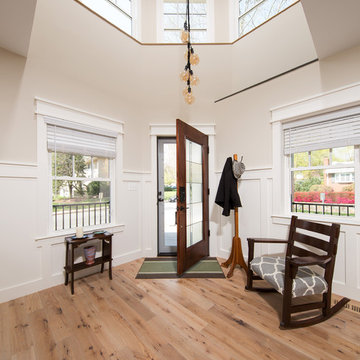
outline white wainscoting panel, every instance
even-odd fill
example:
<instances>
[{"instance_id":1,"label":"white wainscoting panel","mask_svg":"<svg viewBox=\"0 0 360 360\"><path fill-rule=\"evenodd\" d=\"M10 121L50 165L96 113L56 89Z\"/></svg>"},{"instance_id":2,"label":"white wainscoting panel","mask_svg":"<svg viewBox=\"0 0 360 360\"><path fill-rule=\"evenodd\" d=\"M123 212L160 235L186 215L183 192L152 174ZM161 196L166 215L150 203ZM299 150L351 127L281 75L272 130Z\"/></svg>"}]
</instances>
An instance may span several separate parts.
<instances>
[{"instance_id":1,"label":"white wainscoting panel","mask_svg":"<svg viewBox=\"0 0 360 360\"><path fill-rule=\"evenodd\" d=\"M337 253L335 266L333 280L334 285L337 284L343 286L345 286L346 282L346 253L347 235L345 231L341 231L338 243L338 251Z\"/></svg>"},{"instance_id":2,"label":"white wainscoting panel","mask_svg":"<svg viewBox=\"0 0 360 360\"><path fill-rule=\"evenodd\" d=\"M0 260L1 267L0 286L0 290L12 288L14 284L31 282L41 276L41 262L40 253L33 242L37 212L36 205L36 179L29 177L15 177L17 172L15 164L14 167L14 173L8 175L12 177L0 177L0 187L1 191L0 212L1 243Z\"/></svg>"},{"instance_id":3,"label":"white wainscoting panel","mask_svg":"<svg viewBox=\"0 0 360 360\"><path fill-rule=\"evenodd\" d=\"M239 181L239 195L243 206L239 209L239 235L241 239L243 254L246 262L248 252L247 237L262 237L267 236L270 221L272 180L271 169L252 169L248 170L244 173ZM218 256L225 258L229 256L232 244L232 239L235 235L234 222L234 211L232 210L229 217L221 216L222 209L215 204L217 217L213 216L212 219L215 223L214 227L217 229L216 233L218 244ZM259 254L263 252L263 244L255 248L255 254ZM218 170L217 174L218 184L222 173Z\"/></svg>"}]
</instances>

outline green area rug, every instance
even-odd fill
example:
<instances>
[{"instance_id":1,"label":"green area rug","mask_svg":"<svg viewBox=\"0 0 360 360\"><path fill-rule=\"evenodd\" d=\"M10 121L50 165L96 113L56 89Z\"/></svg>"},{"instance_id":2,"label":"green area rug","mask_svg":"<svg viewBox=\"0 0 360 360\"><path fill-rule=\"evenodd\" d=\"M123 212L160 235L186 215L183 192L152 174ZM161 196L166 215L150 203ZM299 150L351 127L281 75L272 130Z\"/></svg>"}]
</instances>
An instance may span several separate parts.
<instances>
[{"instance_id":1,"label":"green area rug","mask_svg":"<svg viewBox=\"0 0 360 360\"><path fill-rule=\"evenodd\" d=\"M169 278L225 278L224 274L216 258L210 257L201 260L190 268L184 274L179 277L177 274L177 257L160 257L156 258L145 258L143 263L135 279L162 279Z\"/></svg>"}]
</instances>

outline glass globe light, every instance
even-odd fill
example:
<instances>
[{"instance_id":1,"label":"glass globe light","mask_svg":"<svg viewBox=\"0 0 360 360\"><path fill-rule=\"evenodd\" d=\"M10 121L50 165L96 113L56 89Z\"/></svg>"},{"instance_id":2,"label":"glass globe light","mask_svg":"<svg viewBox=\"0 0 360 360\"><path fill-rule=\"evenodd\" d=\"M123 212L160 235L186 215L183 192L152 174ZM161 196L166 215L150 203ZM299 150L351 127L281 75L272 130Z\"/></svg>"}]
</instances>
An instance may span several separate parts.
<instances>
[{"instance_id":1,"label":"glass globe light","mask_svg":"<svg viewBox=\"0 0 360 360\"><path fill-rule=\"evenodd\" d=\"M185 99L186 103L191 104L195 101L195 97L191 94L193 93L188 93L185 97Z\"/></svg>"},{"instance_id":2,"label":"glass globe light","mask_svg":"<svg viewBox=\"0 0 360 360\"><path fill-rule=\"evenodd\" d=\"M196 65L198 64L200 60L198 54L193 53L193 54L190 55L190 62L192 65Z\"/></svg>"},{"instance_id":3,"label":"glass globe light","mask_svg":"<svg viewBox=\"0 0 360 360\"><path fill-rule=\"evenodd\" d=\"M181 40L183 43L187 43L189 40L189 32L187 30L183 30L181 34Z\"/></svg>"},{"instance_id":4,"label":"glass globe light","mask_svg":"<svg viewBox=\"0 0 360 360\"><path fill-rule=\"evenodd\" d=\"M189 70L184 71L180 73L180 80L185 81L185 82L189 81L191 82L193 78L193 75L190 74Z\"/></svg>"},{"instance_id":5,"label":"glass globe light","mask_svg":"<svg viewBox=\"0 0 360 360\"><path fill-rule=\"evenodd\" d=\"M188 87L187 87L183 89L182 93L185 98L189 93L188 88Z\"/></svg>"},{"instance_id":6,"label":"glass globe light","mask_svg":"<svg viewBox=\"0 0 360 360\"><path fill-rule=\"evenodd\" d=\"M183 81L187 81L189 77L189 72L187 69L185 72L185 70L181 72L180 75L180 79Z\"/></svg>"},{"instance_id":7,"label":"glass globe light","mask_svg":"<svg viewBox=\"0 0 360 360\"><path fill-rule=\"evenodd\" d=\"M196 86L198 85L200 81L198 76L193 76L190 82L191 82L191 85Z\"/></svg>"}]
</instances>

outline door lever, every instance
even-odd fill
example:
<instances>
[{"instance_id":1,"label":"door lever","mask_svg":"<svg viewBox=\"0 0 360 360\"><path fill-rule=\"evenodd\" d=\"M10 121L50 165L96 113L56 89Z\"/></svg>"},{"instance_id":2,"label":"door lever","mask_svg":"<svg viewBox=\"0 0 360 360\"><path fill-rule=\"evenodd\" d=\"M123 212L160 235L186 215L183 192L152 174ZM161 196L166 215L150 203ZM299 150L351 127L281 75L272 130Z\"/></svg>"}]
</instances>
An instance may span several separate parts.
<instances>
[{"instance_id":1,"label":"door lever","mask_svg":"<svg viewBox=\"0 0 360 360\"><path fill-rule=\"evenodd\" d=\"M161 198L162 192L160 191L158 191L158 202L163 202L164 200L164 198Z\"/></svg>"},{"instance_id":2,"label":"door lever","mask_svg":"<svg viewBox=\"0 0 360 360\"><path fill-rule=\"evenodd\" d=\"M185 207L183 206L179 206L181 207L177 207L177 211L184 211L185 209Z\"/></svg>"}]
</instances>

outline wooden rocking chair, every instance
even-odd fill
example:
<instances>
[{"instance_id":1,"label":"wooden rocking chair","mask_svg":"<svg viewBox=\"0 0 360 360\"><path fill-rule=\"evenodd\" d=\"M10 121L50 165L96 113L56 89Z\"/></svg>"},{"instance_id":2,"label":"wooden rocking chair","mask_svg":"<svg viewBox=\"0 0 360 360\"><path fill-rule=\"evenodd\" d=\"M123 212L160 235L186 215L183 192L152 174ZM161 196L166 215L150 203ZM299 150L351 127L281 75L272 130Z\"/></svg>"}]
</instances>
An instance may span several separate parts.
<instances>
[{"instance_id":1,"label":"wooden rocking chair","mask_svg":"<svg viewBox=\"0 0 360 360\"><path fill-rule=\"evenodd\" d=\"M247 290L262 291L277 291L283 295L282 302L282 316L280 324L280 329L303 327L319 323L329 318L342 308L350 299L344 298L331 308L331 290L340 228L338 224L326 225L298 219L295 215L291 220L289 235L287 240L248 238L249 256L248 254ZM287 243L286 259L280 257L264 256L254 258L254 243ZM322 294L322 301L316 301L295 305L293 303L293 298ZM292 319L291 314L312 311L319 308L321 313L299 320ZM253 280L266 280L273 288L263 288L253 287ZM324 268L324 274L322 275L312 269L314 265ZM323 240L325 235L328 240ZM310 315L305 313L303 315Z\"/></svg>"}]
</instances>

